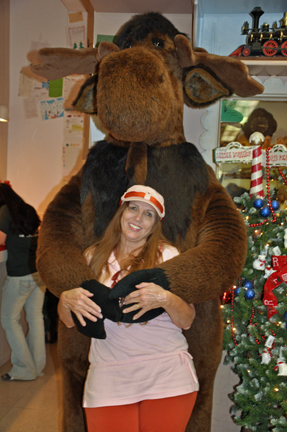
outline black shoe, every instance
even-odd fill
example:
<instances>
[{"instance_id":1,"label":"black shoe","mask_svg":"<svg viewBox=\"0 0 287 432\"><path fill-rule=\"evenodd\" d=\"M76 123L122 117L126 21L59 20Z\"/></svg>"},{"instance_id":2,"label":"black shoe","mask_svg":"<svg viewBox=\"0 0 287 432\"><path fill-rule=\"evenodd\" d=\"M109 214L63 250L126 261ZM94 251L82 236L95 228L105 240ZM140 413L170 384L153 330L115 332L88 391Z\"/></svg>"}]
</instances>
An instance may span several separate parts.
<instances>
[{"instance_id":1,"label":"black shoe","mask_svg":"<svg viewBox=\"0 0 287 432\"><path fill-rule=\"evenodd\" d=\"M16 381L18 380L8 374L7 372L6 374L2 375L1 378L3 381Z\"/></svg>"},{"instance_id":2,"label":"black shoe","mask_svg":"<svg viewBox=\"0 0 287 432\"><path fill-rule=\"evenodd\" d=\"M36 378L30 379L19 379L11 376L7 373L3 375L2 374L1 379L4 381L21 381L21 382L34 380Z\"/></svg>"}]
</instances>

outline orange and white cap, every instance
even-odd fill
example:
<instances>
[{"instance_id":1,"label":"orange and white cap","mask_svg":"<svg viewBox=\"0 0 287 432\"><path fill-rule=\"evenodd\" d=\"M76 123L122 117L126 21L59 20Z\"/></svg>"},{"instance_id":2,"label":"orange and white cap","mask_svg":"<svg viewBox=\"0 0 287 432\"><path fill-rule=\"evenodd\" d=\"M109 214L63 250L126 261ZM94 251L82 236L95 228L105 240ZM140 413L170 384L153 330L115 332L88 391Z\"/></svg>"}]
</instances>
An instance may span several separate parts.
<instances>
[{"instance_id":1,"label":"orange and white cap","mask_svg":"<svg viewBox=\"0 0 287 432\"><path fill-rule=\"evenodd\" d=\"M136 185L129 188L122 196L119 204L121 205L125 202L130 201L141 201L149 203L157 212L161 220L164 218L165 214L164 200L163 196L154 189L150 187L142 185Z\"/></svg>"}]
</instances>

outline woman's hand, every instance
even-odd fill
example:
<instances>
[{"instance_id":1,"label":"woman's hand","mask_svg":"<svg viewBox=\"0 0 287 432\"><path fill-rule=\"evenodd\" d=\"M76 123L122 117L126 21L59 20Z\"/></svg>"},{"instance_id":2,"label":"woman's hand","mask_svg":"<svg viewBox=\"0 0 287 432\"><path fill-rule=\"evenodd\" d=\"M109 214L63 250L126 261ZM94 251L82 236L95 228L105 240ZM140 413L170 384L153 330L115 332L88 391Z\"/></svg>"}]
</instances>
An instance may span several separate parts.
<instances>
[{"instance_id":1,"label":"woman's hand","mask_svg":"<svg viewBox=\"0 0 287 432\"><path fill-rule=\"evenodd\" d=\"M149 310L161 307L164 308L169 315L174 324L179 327L186 330L190 328L195 316L195 309L193 305L189 305L179 297L172 293L153 283L146 283L144 282L136 286L137 290L129 294L124 301L125 305L136 303L132 306L124 309L122 313L126 313L140 309L140 311L132 318L135 320L139 318Z\"/></svg>"},{"instance_id":2,"label":"woman's hand","mask_svg":"<svg viewBox=\"0 0 287 432\"><path fill-rule=\"evenodd\" d=\"M83 317L85 317L94 322L96 322L98 318L103 318L101 312L101 308L89 298L94 295L88 291L80 287L76 288L62 292L59 299L58 307L58 311L59 317L64 324L69 328L76 326L71 315L71 311L76 315L79 321L82 326L87 326Z\"/></svg>"},{"instance_id":3,"label":"woman's hand","mask_svg":"<svg viewBox=\"0 0 287 432\"><path fill-rule=\"evenodd\" d=\"M138 314L134 315L134 319L138 318L148 311L160 307L164 307L167 301L167 296L168 292L158 285L152 283L148 283L144 282L136 286L137 290L132 292L125 298L124 303L126 305L136 303L130 307L123 310L123 313L127 313L141 308Z\"/></svg>"}]
</instances>

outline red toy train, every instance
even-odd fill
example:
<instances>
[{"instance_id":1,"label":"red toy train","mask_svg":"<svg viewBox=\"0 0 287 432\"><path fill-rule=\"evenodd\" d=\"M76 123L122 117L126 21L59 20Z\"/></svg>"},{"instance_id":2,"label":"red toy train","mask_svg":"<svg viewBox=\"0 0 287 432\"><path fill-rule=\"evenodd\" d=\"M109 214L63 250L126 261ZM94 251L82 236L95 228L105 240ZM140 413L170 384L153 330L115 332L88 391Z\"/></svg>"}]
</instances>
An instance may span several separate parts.
<instances>
[{"instance_id":1,"label":"red toy train","mask_svg":"<svg viewBox=\"0 0 287 432\"><path fill-rule=\"evenodd\" d=\"M283 13L283 17L279 22L280 28L275 20L271 28L266 22L259 27L259 19L265 12L259 7L255 7L250 13L252 20L252 27L250 30L248 21L245 21L242 27L241 35L247 35L245 45L241 45L233 52L229 55L232 57L245 56L243 57L256 56L261 56L263 55L269 57L280 55L287 57L287 12Z\"/></svg>"}]
</instances>

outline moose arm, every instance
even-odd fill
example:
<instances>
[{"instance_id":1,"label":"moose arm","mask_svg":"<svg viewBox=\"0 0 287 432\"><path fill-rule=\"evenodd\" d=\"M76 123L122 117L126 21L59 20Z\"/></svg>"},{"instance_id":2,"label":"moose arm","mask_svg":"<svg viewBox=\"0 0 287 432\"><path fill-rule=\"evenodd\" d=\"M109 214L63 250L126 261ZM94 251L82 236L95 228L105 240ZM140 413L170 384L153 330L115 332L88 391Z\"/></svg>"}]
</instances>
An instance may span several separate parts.
<instances>
[{"instance_id":1,"label":"moose arm","mask_svg":"<svg viewBox=\"0 0 287 432\"><path fill-rule=\"evenodd\" d=\"M216 179L214 173L209 169L210 186L204 196L197 196L194 203L192 212L193 224L189 231L188 235L196 237L192 240L193 246L171 260L164 262L159 266L164 272L169 282L169 289L189 303L197 303L216 298L234 284L241 273L247 254L247 232L243 219L229 195Z\"/></svg>"},{"instance_id":2,"label":"moose arm","mask_svg":"<svg viewBox=\"0 0 287 432\"><path fill-rule=\"evenodd\" d=\"M37 253L37 268L47 288L59 297L64 290L81 286L81 283L86 280L94 279L94 274L88 266L83 256L83 252L86 246L84 243L84 235L82 223L80 196L81 172L73 177L68 184L64 186L49 205L44 216L39 235L39 241Z\"/></svg>"}]
</instances>

